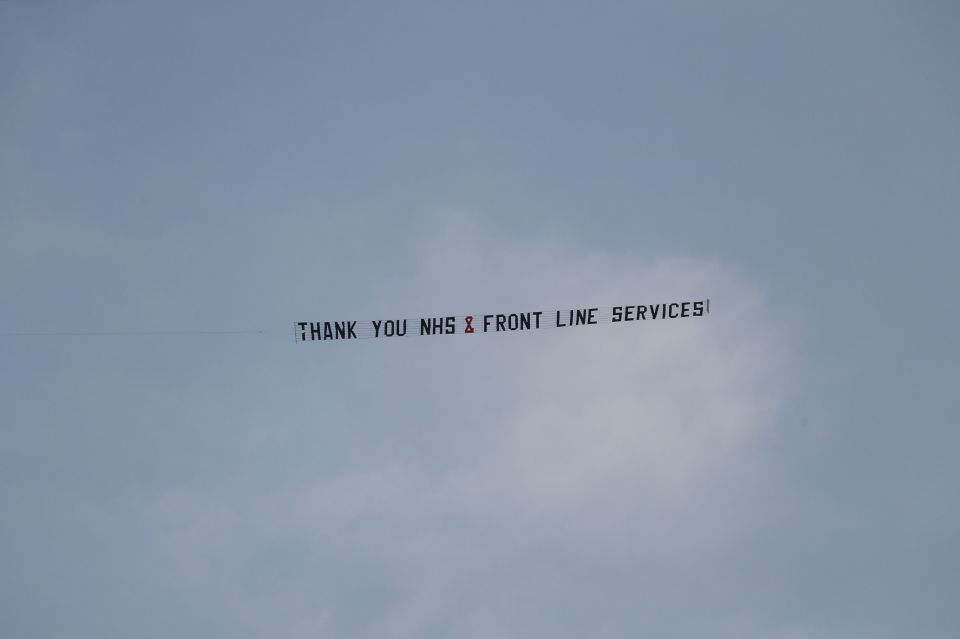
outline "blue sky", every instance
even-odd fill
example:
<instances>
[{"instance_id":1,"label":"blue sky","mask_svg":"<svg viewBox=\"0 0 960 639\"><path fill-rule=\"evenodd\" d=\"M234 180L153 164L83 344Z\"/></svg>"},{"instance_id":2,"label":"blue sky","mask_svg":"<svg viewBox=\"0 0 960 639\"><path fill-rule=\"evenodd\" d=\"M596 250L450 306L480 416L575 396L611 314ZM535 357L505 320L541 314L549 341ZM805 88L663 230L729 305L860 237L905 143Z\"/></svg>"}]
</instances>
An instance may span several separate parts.
<instances>
[{"instance_id":1,"label":"blue sky","mask_svg":"<svg viewBox=\"0 0 960 639\"><path fill-rule=\"evenodd\" d=\"M217 636L488 637L951 637L956 633L960 531L955 336L960 150L957 9L948 2L732 3L194 3L0 2L0 331L264 329L263 336L0 337L0 627L8 637ZM709 321L430 341L293 344L289 326L301 318L381 318L641 302L649 299L712 298Z\"/></svg>"}]
</instances>

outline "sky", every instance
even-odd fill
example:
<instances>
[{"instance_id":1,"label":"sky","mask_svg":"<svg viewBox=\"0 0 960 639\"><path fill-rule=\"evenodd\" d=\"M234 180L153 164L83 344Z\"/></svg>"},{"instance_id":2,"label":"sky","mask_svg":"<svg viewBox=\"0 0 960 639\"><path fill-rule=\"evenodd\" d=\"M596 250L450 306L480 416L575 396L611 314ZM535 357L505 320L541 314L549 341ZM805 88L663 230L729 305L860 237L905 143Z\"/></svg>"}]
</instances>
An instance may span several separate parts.
<instances>
[{"instance_id":1,"label":"sky","mask_svg":"<svg viewBox=\"0 0 960 639\"><path fill-rule=\"evenodd\" d=\"M960 626L960 484L956 337L960 179L960 12L952 2L299 2L0 2L0 633L5 637L465 637L953 638ZM291 325L301 320L372 319L629 304L710 298L711 314L698 320L423 339L296 344ZM17 332L264 331L213 335L22 335Z\"/></svg>"}]
</instances>

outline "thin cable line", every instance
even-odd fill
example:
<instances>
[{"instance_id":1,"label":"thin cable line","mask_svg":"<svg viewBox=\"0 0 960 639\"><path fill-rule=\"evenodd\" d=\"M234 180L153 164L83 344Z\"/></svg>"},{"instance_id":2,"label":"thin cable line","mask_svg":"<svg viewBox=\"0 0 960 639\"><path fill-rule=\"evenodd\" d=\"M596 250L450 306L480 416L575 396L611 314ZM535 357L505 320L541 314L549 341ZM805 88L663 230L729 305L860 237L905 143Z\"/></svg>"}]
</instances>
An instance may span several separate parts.
<instances>
[{"instance_id":1,"label":"thin cable line","mask_svg":"<svg viewBox=\"0 0 960 639\"><path fill-rule=\"evenodd\" d=\"M260 330L214 331L192 330L166 330L164 331L24 331L0 332L0 337L43 336L158 336L167 335L174 336L197 335L241 335L264 334L268 331Z\"/></svg>"}]
</instances>

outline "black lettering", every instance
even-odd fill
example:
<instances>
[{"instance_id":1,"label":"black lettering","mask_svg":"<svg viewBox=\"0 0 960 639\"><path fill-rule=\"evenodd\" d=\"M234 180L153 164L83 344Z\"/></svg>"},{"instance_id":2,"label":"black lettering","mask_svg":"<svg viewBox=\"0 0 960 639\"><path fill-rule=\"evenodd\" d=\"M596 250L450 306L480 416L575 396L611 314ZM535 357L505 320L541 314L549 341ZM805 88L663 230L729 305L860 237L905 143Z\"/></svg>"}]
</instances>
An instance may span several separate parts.
<instances>
[{"instance_id":1,"label":"black lettering","mask_svg":"<svg viewBox=\"0 0 960 639\"><path fill-rule=\"evenodd\" d=\"M346 327L344 322L335 322L335 339L346 339Z\"/></svg>"},{"instance_id":2,"label":"black lettering","mask_svg":"<svg viewBox=\"0 0 960 639\"><path fill-rule=\"evenodd\" d=\"M643 318L641 319L645 320L648 318L646 316L647 308L645 305L638 305L637 308L637 312L638 318Z\"/></svg>"},{"instance_id":3,"label":"black lettering","mask_svg":"<svg viewBox=\"0 0 960 639\"><path fill-rule=\"evenodd\" d=\"M681 317L688 317L690 313L689 312L690 303L688 302L683 302L681 305Z\"/></svg>"},{"instance_id":4,"label":"black lettering","mask_svg":"<svg viewBox=\"0 0 960 639\"><path fill-rule=\"evenodd\" d=\"M384 337L401 336L405 335L406 320L403 320L403 330L401 333L401 322L398 320L386 320L384 323Z\"/></svg>"},{"instance_id":5,"label":"black lettering","mask_svg":"<svg viewBox=\"0 0 960 639\"><path fill-rule=\"evenodd\" d=\"M624 321L633 321L637 319L633 314L636 309L632 306L625 308L625 314Z\"/></svg>"},{"instance_id":6,"label":"black lettering","mask_svg":"<svg viewBox=\"0 0 960 639\"><path fill-rule=\"evenodd\" d=\"M576 325L582 325L587 323L587 309L577 309L576 314Z\"/></svg>"},{"instance_id":7,"label":"black lettering","mask_svg":"<svg viewBox=\"0 0 960 639\"><path fill-rule=\"evenodd\" d=\"M535 318L535 326L538 330L540 327L540 317L542 313L542 312L537 311L539 312L534 312L533 314Z\"/></svg>"},{"instance_id":8,"label":"black lettering","mask_svg":"<svg viewBox=\"0 0 960 639\"><path fill-rule=\"evenodd\" d=\"M506 320L506 316L502 314L496 314L496 327L497 333L504 330L504 324Z\"/></svg>"},{"instance_id":9,"label":"black lettering","mask_svg":"<svg viewBox=\"0 0 960 639\"><path fill-rule=\"evenodd\" d=\"M679 308L679 304L675 303L671 303L669 306L669 314L670 318L677 318L678 316L676 313L675 308Z\"/></svg>"},{"instance_id":10,"label":"black lettering","mask_svg":"<svg viewBox=\"0 0 960 639\"><path fill-rule=\"evenodd\" d=\"M372 321L372 325L374 329L375 335L375 337L379 337L379 331L380 327L382 324L382 320L378 320L380 321Z\"/></svg>"},{"instance_id":11,"label":"black lettering","mask_svg":"<svg viewBox=\"0 0 960 639\"><path fill-rule=\"evenodd\" d=\"M556 326L559 327L563 327L567 325L562 323L561 324L560 315L561 311L556 311Z\"/></svg>"},{"instance_id":12,"label":"black lettering","mask_svg":"<svg viewBox=\"0 0 960 639\"><path fill-rule=\"evenodd\" d=\"M330 322L324 322L324 339L326 340L333 339L333 331Z\"/></svg>"},{"instance_id":13,"label":"black lettering","mask_svg":"<svg viewBox=\"0 0 960 639\"><path fill-rule=\"evenodd\" d=\"M445 334L455 334L455 316L449 316L445 318Z\"/></svg>"},{"instance_id":14,"label":"black lettering","mask_svg":"<svg viewBox=\"0 0 960 639\"><path fill-rule=\"evenodd\" d=\"M357 339L357 336L355 332L356 321L350 321L348 324L348 338L353 339Z\"/></svg>"},{"instance_id":15,"label":"black lettering","mask_svg":"<svg viewBox=\"0 0 960 639\"><path fill-rule=\"evenodd\" d=\"M442 334L445 330L445 320L449 320L449 318L428 318L420 320L420 335L433 335Z\"/></svg>"},{"instance_id":16,"label":"black lettering","mask_svg":"<svg viewBox=\"0 0 960 639\"><path fill-rule=\"evenodd\" d=\"M488 332L488 328L490 321L490 319L494 316L492 315L484 315L484 332Z\"/></svg>"},{"instance_id":17,"label":"black lettering","mask_svg":"<svg viewBox=\"0 0 960 639\"><path fill-rule=\"evenodd\" d=\"M597 322L595 314L599 308L589 308L587 316L587 324L596 324Z\"/></svg>"},{"instance_id":18,"label":"black lettering","mask_svg":"<svg viewBox=\"0 0 960 639\"><path fill-rule=\"evenodd\" d=\"M613 307L612 312L611 322L618 322L622 321L622 307Z\"/></svg>"}]
</instances>

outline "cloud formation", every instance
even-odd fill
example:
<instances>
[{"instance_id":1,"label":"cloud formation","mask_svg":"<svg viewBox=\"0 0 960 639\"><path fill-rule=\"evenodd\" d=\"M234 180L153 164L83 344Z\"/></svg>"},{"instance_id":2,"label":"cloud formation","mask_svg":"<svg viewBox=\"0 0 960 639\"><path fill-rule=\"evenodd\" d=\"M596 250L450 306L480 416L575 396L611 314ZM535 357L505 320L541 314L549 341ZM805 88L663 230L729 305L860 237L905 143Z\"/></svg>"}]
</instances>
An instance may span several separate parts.
<instances>
[{"instance_id":1,"label":"cloud formation","mask_svg":"<svg viewBox=\"0 0 960 639\"><path fill-rule=\"evenodd\" d=\"M282 482L271 491L242 493L230 484L165 495L151 509L165 552L200 589L222 586L225 575L202 571L215 555L226 565L249 566L273 544L301 555L308 585L285 574L274 597L286 603L284 636L318 631L374 637L467 636L578 636L581 632L563 622L566 607L604 584L571 583L553 572L559 567L678 561L724 546L749 518L749 488L762 472L760 436L775 425L784 379L784 353L760 294L752 284L723 264L701 260L581 255L546 243L502 240L459 221L428 242L406 303L447 309L534 310L581 304L624 304L712 298L712 314L699 320L613 324L521 334L447 337L421 344L420 356L383 342L365 342L355 354L363 358L408 357L407 366L363 372L365 388L386 389L389 374L393 385L373 410L396 429L407 429L411 445L353 462L348 469ZM624 592L644 598L646 585L627 581ZM267 603L247 592L259 621Z\"/></svg>"}]
</instances>

